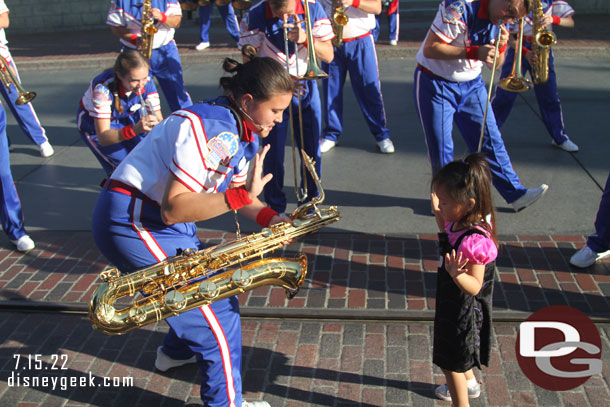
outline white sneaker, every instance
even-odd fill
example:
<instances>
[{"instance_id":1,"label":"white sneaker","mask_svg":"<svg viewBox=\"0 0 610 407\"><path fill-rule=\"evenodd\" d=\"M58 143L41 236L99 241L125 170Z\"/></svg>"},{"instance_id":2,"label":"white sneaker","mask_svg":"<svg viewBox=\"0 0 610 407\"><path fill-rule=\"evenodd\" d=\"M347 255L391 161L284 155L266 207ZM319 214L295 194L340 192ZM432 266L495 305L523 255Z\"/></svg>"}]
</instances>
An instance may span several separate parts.
<instances>
[{"instance_id":1,"label":"white sneaker","mask_svg":"<svg viewBox=\"0 0 610 407\"><path fill-rule=\"evenodd\" d=\"M389 45L394 46L398 45L397 44L397 40L390 40L389 43Z\"/></svg>"},{"instance_id":2,"label":"white sneaker","mask_svg":"<svg viewBox=\"0 0 610 407\"><path fill-rule=\"evenodd\" d=\"M529 206L535 202L541 197L543 196L548 189L548 185L542 183L539 187L528 189L524 195L512 203L513 208L515 212L517 212Z\"/></svg>"},{"instance_id":3,"label":"white sneaker","mask_svg":"<svg viewBox=\"0 0 610 407\"><path fill-rule=\"evenodd\" d=\"M579 151L579 147L573 142L569 139L560 144L557 144L553 139L552 144L553 145L564 150L564 151L571 152L577 152Z\"/></svg>"},{"instance_id":4,"label":"white sneaker","mask_svg":"<svg viewBox=\"0 0 610 407\"><path fill-rule=\"evenodd\" d=\"M155 362L155 368L160 371L164 372L172 368L194 363L196 362L196 357L194 354L191 358L182 360L176 359L172 359L162 351L162 346L157 347L157 356Z\"/></svg>"},{"instance_id":5,"label":"white sneaker","mask_svg":"<svg viewBox=\"0 0 610 407\"><path fill-rule=\"evenodd\" d=\"M583 248L578 251L571 257L569 262L574 266L580 268L586 268L592 265L597 261L604 258L610 256L610 250L603 252L598 253L592 250L589 246L585 245Z\"/></svg>"},{"instance_id":6,"label":"white sneaker","mask_svg":"<svg viewBox=\"0 0 610 407\"><path fill-rule=\"evenodd\" d=\"M335 141L329 140L331 139L322 138L322 139L320 143L320 149L322 153L326 153L327 152L336 146L337 142Z\"/></svg>"},{"instance_id":7,"label":"white sneaker","mask_svg":"<svg viewBox=\"0 0 610 407\"><path fill-rule=\"evenodd\" d=\"M262 401L253 401L247 402L249 401L243 401L242 403L242 407L270 407L270 405L268 402Z\"/></svg>"},{"instance_id":8,"label":"white sneaker","mask_svg":"<svg viewBox=\"0 0 610 407\"><path fill-rule=\"evenodd\" d=\"M17 251L25 253L28 252L35 248L35 244L33 240L27 235L25 235L15 241L13 240L10 241L16 246Z\"/></svg>"},{"instance_id":9,"label":"white sneaker","mask_svg":"<svg viewBox=\"0 0 610 407\"><path fill-rule=\"evenodd\" d=\"M39 146L41 156L45 158L46 158L50 157L54 155L54 150L50 143L46 141Z\"/></svg>"},{"instance_id":10,"label":"white sneaker","mask_svg":"<svg viewBox=\"0 0 610 407\"><path fill-rule=\"evenodd\" d=\"M389 138L376 142L377 146L381 153L388 154L394 153L396 151L392 142Z\"/></svg>"},{"instance_id":11,"label":"white sneaker","mask_svg":"<svg viewBox=\"0 0 610 407\"><path fill-rule=\"evenodd\" d=\"M210 43L208 42L201 42L194 48L198 51L201 51L206 49L210 47Z\"/></svg>"}]
</instances>

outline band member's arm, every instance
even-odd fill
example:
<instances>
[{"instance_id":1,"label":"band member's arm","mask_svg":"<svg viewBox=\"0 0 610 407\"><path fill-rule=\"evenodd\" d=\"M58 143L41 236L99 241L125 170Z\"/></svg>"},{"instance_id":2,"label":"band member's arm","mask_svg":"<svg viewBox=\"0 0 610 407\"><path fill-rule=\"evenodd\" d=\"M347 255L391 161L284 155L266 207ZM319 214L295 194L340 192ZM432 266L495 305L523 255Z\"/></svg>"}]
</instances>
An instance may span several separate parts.
<instances>
[{"instance_id":1,"label":"band member's arm","mask_svg":"<svg viewBox=\"0 0 610 407\"><path fill-rule=\"evenodd\" d=\"M125 41L126 42L130 42L134 44L135 45L136 44L135 40L136 40L138 35L130 31L127 27L123 26L111 26L111 31L116 37Z\"/></svg>"},{"instance_id":2,"label":"band member's arm","mask_svg":"<svg viewBox=\"0 0 610 407\"><path fill-rule=\"evenodd\" d=\"M182 15L167 15L163 13L157 8L152 8L151 13L153 18L158 21L170 28L179 28L181 23Z\"/></svg>"},{"instance_id":3,"label":"band member's arm","mask_svg":"<svg viewBox=\"0 0 610 407\"><path fill-rule=\"evenodd\" d=\"M111 129L111 120L103 118L94 118L94 123L97 137L100 145L107 146L121 142L131 138L138 134L150 131L158 122L158 118L161 112L157 112L155 116L149 116L139 121L134 125L119 129Z\"/></svg>"},{"instance_id":4,"label":"band member's arm","mask_svg":"<svg viewBox=\"0 0 610 407\"><path fill-rule=\"evenodd\" d=\"M255 221L258 214L264 206L258 198L263 189L264 185L272 179L273 174L262 175L263 160L269 150L269 146L265 146L262 151L256 154L254 161L254 167L246 185L239 188L233 188L223 193L199 193L191 191L173 175L166 188L161 207L161 215L164 222L169 225L186 222L196 222L214 218L230 211L235 207L243 215ZM233 192L242 192L239 195Z\"/></svg>"},{"instance_id":5,"label":"band member's arm","mask_svg":"<svg viewBox=\"0 0 610 407\"><path fill-rule=\"evenodd\" d=\"M343 7L355 7L361 10L371 14L380 14L382 10L381 0L359 0L361 1L355 0L342 0Z\"/></svg>"},{"instance_id":6,"label":"band member's arm","mask_svg":"<svg viewBox=\"0 0 610 407\"><path fill-rule=\"evenodd\" d=\"M575 25L572 15L565 17L546 15L542 19L542 25L545 26L551 25L555 25L568 28L573 28Z\"/></svg>"},{"instance_id":7,"label":"band member's arm","mask_svg":"<svg viewBox=\"0 0 610 407\"><path fill-rule=\"evenodd\" d=\"M495 53L495 45L489 44L472 47L464 47L452 45L444 41L432 31L430 31L424 44L424 55L426 58L446 60L461 59L477 59L482 61L487 64L492 64ZM501 31L499 48L501 49L508 42L509 34L505 27L501 25ZM504 60L505 53L498 54L497 66L500 66Z\"/></svg>"},{"instance_id":8,"label":"band member's arm","mask_svg":"<svg viewBox=\"0 0 610 407\"><path fill-rule=\"evenodd\" d=\"M334 59L334 49L331 40L325 41L320 41L314 38L314 42L315 50L316 57L324 62L329 63Z\"/></svg>"},{"instance_id":9,"label":"band member's arm","mask_svg":"<svg viewBox=\"0 0 610 407\"><path fill-rule=\"evenodd\" d=\"M334 58L334 49L331 40L321 41L315 38L314 39L314 43L315 53L316 57L324 62L330 63ZM296 28L293 24L285 24L290 30L287 35L289 40L298 44L304 44L307 40L307 35L305 30L304 30L299 23Z\"/></svg>"}]
</instances>

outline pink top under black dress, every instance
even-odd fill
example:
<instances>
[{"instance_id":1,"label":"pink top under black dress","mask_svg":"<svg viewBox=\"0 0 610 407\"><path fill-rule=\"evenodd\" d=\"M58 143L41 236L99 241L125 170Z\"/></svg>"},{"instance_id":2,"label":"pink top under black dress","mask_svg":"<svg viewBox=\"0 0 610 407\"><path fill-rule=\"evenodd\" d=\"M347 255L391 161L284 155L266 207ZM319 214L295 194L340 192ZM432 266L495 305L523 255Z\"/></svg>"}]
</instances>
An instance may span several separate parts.
<instances>
[{"instance_id":1,"label":"pink top under black dress","mask_svg":"<svg viewBox=\"0 0 610 407\"><path fill-rule=\"evenodd\" d=\"M445 370L456 372L464 372L476 366L480 369L482 365L488 366L490 356L491 338L493 284L497 249L488 232L480 227L452 231L453 223L446 223L446 233L439 233L439 244L441 263L437 275L436 308L434 328L433 363ZM462 257L468 258L470 263L485 264L484 282L480 291L476 296L469 296L460 289L446 270L444 262L445 254L450 253L452 249L462 253Z\"/></svg>"}]
</instances>

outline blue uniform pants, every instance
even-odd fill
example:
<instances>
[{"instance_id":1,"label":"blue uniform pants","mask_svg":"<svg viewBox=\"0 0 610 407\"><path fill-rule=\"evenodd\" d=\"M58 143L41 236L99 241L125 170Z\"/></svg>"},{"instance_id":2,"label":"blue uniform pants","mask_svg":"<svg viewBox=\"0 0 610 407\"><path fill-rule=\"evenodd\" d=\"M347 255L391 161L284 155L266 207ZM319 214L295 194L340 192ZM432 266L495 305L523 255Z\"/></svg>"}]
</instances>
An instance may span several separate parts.
<instances>
[{"instance_id":1,"label":"blue uniform pants","mask_svg":"<svg viewBox=\"0 0 610 407\"><path fill-rule=\"evenodd\" d=\"M171 328L164 341L163 350L168 356L177 359L187 359L196 355L202 378L201 396L206 406L216 406L241 405L242 400L241 367L241 331L238 299L235 296L165 319ZM92 230L95 242L101 253L121 271L128 273L140 268L154 264L187 248L202 249L203 245L196 236L196 226L192 223L182 223L170 226L165 225L161 219L159 206L136 192L129 195L104 188L99 196L93 214Z\"/></svg>"},{"instance_id":2,"label":"blue uniform pants","mask_svg":"<svg viewBox=\"0 0 610 407\"><path fill-rule=\"evenodd\" d=\"M191 99L185 88L183 78L181 63L177 47L173 39L169 44L153 50L150 59L151 72L156 78L162 90L172 112L192 105Z\"/></svg>"},{"instance_id":3,"label":"blue uniform pants","mask_svg":"<svg viewBox=\"0 0 610 407\"><path fill-rule=\"evenodd\" d=\"M560 144L566 141L568 137L565 132L565 128L563 120L562 109L557 89L556 74L554 68L554 61L552 49L549 56L549 76L548 81L544 84L534 85L534 90L543 122L548 132L551 136L555 143ZM492 105L497 124L499 128L501 127L508 117L511 111L518 93L504 90L496 86L496 91L492 101ZM515 53L513 48L509 48L501 72L501 78L505 78L511 73L514 59ZM522 74L531 73L531 66L525 57L522 57ZM531 43L523 43L529 48L531 48Z\"/></svg>"},{"instance_id":4,"label":"blue uniform pants","mask_svg":"<svg viewBox=\"0 0 610 407\"><path fill-rule=\"evenodd\" d=\"M12 176L10 165L10 156L8 146L8 140L6 132L6 112L0 103L0 189L2 200L0 210L0 219L3 229L11 240L15 241L26 234L20 200Z\"/></svg>"},{"instance_id":5,"label":"blue uniform pants","mask_svg":"<svg viewBox=\"0 0 610 407\"><path fill-rule=\"evenodd\" d=\"M487 96L485 86L480 76L471 81L458 83L445 80L429 73L423 72L419 66L415 72L415 85L414 89L415 103L424 132L433 174L453 160L453 146L452 133L454 121L460 131L470 151L477 151ZM493 113L489 108L483 141L482 150L489 162L493 183L502 197L509 203L514 202L526 192L512 166L501 135L495 121Z\"/></svg>"},{"instance_id":6,"label":"blue uniform pants","mask_svg":"<svg viewBox=\"0 0 610 407\"><path fill-rule=\"evenodd\" d=\"M9 90L2 84L0 84L0 91L21 129L32 142L39 146L48 140L45 130L42 126L37 116L32 103L28 103L21 105L16 105L16 101L19 95L17 90L14 85L11 85ZM13 69L16 75L17 79L19 79L17 68L13 61L11 60L10 65Z\"/></svg>"},{"instance_id":7,"label":"blue uniform pants","mask_svg":"<svg viewBox=\"0 0 610 407\"><path fill-rule=\"evenodd\" d=\"M398 41L399 37L399 12L397 7L396 12L390 14L386 14L385 9L381 14L375 15L376 21L376 26L372 33L374 37L375 42L377 42L379 36L380 28L380 19L382 15L386 15L388 24L388 28L389 32L388 39L390 41Z\"/></svg>"},{"instance_id":8,"label":"blue uniform pants","mask_svg":"<svg viewBox=\"0 0 610 407\"><path fill-rule=\"evenodd\" d=\"M237 42L239 41L239 31L238 22L232 4L230 3L225 6L216 6L225 23L225 27L233 39ZM201 31L200 36L202 42L209 42L209 31L211 23L211 16L213 9L214 3L210 3L210 5L203 7L200 6L198 11Z\"/></svg>"},{"instance_id":9,"label":"blue uniform pants","mask_svg":"<svg viewBox=\"0 0 610 407\"><path fill-rule=\"evenodd\" d=\"M297 96L292 98L293 123L295 141L297 146L297 164L300 162L300 149L303 148L309 157L315 161L315 168L317 175L321 178L321 154L319 144L321 129L321 106L319 92L316 81L304 81L306 92L301 98L301 102L304 146L301 146ZM262 139L262 146L270 145L270 149L265 158L263 165L264 174L273 173L273 179L264 186L264 197L266 204L279 213L285 212L287 204L286 196L283 190L284 184L284 160L286 141L289 129L289 112L287 108L284 112L282 122L275 125L268 137ZM308 197L304 202L307 202L318 195L317 187L309 172L306 172ZM301 165L296 166L300 178L302 173ZM304 182L301 178L301 188Z\"/></svg>"},{"instance_id":10,"label":"blue uniform pants","mask_svg":"<svg viewBox=\"0 0 610 407\"><path fill-rule=\"evenodd\" d=\"M321 68L329 74L328 78L323 80L325 102L324 107L324 115L326 126L323 131L323 138L336 141L343 131L343 89L348 72L352 88L370 130L377 142L390 137L390 132L386 125L386 119L380 83L377 58L373 36L370 34L365 37L343 43L340 47L334 47L334 60L329 64L323 63Z\"/></svg>"},{"instance_id":11,"label":"blue uniform pants","mask_svg":"<svg viewBox=\"0 0 610 407\"><path fill-rule=\"evenodd\" d=\"M587 240L587 244L594 252L603 252L610 249L610 173L606 182L602 197L597 214L595 222L595 233L589 236Z\"/></svg>"}]
</instances>

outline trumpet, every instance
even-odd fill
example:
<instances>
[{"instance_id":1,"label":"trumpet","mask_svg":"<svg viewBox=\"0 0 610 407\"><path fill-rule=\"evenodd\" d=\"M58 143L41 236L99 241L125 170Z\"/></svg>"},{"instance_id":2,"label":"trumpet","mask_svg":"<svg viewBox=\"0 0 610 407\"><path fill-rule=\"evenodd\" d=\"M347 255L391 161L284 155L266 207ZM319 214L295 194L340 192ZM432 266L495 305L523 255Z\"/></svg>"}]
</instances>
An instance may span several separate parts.
<instances>
[{"instance_id":1,"label":"trumpet","mask_svg":"<svg viewBox=\"0 0 610 407\"><path fill-rule=\"evenodd\" d=\"M16 105L22 105L30 102L36 97L36 93L34 92L25 91L21 85L19 81L15 76L10 66L4 57L0 56L0 61L2 65L0 68L0 81L2 82L9 92L11 92L10 84L13 84L18 92L18 96L15 102Z\"/></svg>"},{"instance_id":2,"label":"trumpet","mask_svg":"<svg viewBox=\"0 0 610 407\"><path fill-rule=\"evenodd\" d=\"M523 18L521 18L519 24L519 29L517 45L515 52L512 72L505 78L499 80L498 85L501 88L507 91L516 92L524 92L530 90L532 85L530 81L522 75L522 54L523 32L524 26Z\"/></svg>"}]
</instances>

